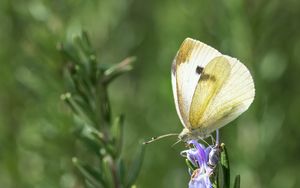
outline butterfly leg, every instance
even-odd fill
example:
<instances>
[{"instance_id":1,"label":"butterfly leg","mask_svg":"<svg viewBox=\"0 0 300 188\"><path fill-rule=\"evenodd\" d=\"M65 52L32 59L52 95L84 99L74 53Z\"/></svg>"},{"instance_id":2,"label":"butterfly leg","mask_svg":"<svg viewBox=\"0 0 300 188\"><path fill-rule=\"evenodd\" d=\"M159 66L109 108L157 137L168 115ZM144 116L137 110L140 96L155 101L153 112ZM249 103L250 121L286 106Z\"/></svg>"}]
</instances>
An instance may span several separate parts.
<instances>
[{"instance_id":1,"label":"butterfly leg","mask_svg":"<svg viewBox=\"0 0 300 188\"><path fill-rule=\"evenodd\" d=\"M215 145L216 141L212 135L213 134L209 134L209 136L211 139L212 145Z\"/></svg>"}]
</instances>

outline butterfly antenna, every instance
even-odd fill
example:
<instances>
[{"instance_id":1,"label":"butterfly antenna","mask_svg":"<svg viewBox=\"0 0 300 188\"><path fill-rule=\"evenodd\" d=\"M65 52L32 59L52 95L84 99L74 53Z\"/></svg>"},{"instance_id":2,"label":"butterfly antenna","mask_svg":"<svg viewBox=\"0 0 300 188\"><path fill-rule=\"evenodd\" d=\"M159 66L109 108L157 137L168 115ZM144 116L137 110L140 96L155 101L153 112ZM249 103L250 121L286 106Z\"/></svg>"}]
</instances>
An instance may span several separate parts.
<instances>
[{"instance_id":1,"label":"butterfly antenna","mask_svg":"<svg viewBox=\"0 0 300 188\"><path fill-rule=\"evenodd\" d=\"M177 136L180 134L176 133L169 133L171 134L167 134L156 137L152 137L151 140L143 142L143 144L149 144L155 141L157 141L163 138L164 138L172 136Z\"/></svg>"}]
</instances>

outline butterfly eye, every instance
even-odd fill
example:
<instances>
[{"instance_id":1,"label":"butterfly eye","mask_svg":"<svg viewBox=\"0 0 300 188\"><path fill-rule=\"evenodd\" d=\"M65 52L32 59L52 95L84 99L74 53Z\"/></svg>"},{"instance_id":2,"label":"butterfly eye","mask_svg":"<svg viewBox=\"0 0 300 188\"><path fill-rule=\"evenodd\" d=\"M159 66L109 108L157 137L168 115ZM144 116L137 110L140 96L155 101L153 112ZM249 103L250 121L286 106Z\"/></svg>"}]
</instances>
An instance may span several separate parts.
<instances>
[{"instance_id":1,"label":"butterfly eye","mask_svg":"<svg viewBox=\"0 0 300 188\"><path fill-rule=\"evenodd\" d=\"M203 67L197 66L196 69L196 73L200 75L203 71Z\"/></svg>"}]
</instances>

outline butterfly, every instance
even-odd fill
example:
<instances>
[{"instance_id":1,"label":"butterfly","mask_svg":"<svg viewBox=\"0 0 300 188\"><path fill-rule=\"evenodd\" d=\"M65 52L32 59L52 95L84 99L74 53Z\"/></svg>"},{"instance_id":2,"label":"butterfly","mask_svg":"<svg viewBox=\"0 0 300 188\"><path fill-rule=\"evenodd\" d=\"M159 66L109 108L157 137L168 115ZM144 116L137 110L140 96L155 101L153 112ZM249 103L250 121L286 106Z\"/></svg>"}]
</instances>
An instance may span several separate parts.
<instances>
[{"instance_id":1,"label":"butterfly","mask_svg":"<svg viewBox=\"0 0 300 188\"><path fill-rule=\"evenodd\" d=\"M202 42L189 38L185 38L173 61L171 69L171 75L173 94L177 113L184 127L182 131L178 136L179 140L186 142L190 140L194 140L203 139L207 137L214 131L222 127L232 121L249 108L254 99L255 91L253 79L247 67L235 58L222 54L212 47ZM152 138L151 142L162 137L174 135L175 134L168 134L156 138Z\"/></svg>"}]
</instances>

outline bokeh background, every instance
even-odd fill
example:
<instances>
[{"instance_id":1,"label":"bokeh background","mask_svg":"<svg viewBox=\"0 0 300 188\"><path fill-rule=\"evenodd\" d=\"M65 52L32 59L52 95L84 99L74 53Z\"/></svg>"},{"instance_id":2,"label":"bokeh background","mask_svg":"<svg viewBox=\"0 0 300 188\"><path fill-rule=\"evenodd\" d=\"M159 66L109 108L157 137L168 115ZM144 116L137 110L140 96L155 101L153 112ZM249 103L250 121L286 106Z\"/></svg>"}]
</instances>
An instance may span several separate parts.
<instances>
[{"instance_id":1,"label":"bokeh background","mask_svg":"<svg viewBox=\"0 0 300 188\"><path fill-rule=\"evenodd\" d=\"M81 152L76 146L78 142L73 134L73 122L70 112L60 98L60 94L66 92L62 74L64 66L61 57L56 48L57 42L68 40L83 29L87 31L96 50L99 62L116 63L128 56L134 55L138 58L133 71L114 82L109 89L114 114L124 113L126 117L124 157L129 157L134 152L139 140L171 132L180 132L182 128L174 106L170 78L170 68L172 60L182 41L188 36L205 42L225 53L238 58L248 66L256 83L256 98L250 109L236 120L221 130L221 140L227 144L231 165L232 175L241 174L241 187L246 188L285 188L300 187L300 149L299 145L300 127L300 33L300 1L294 0L155 0L148 1L136 0L63 0L0 0L0 159L0 186L6 188L50 188L54 187L71 188L83 187L78 183L77 172L71 162L71 158ZM145 188L160 187L182 188L187 186L189 178L184 160L179 154L184 147L181 143L172 148L175 138L169 138L147 146L143 167L137 182L137 187Z\"/></svg>"}]
</instances>

